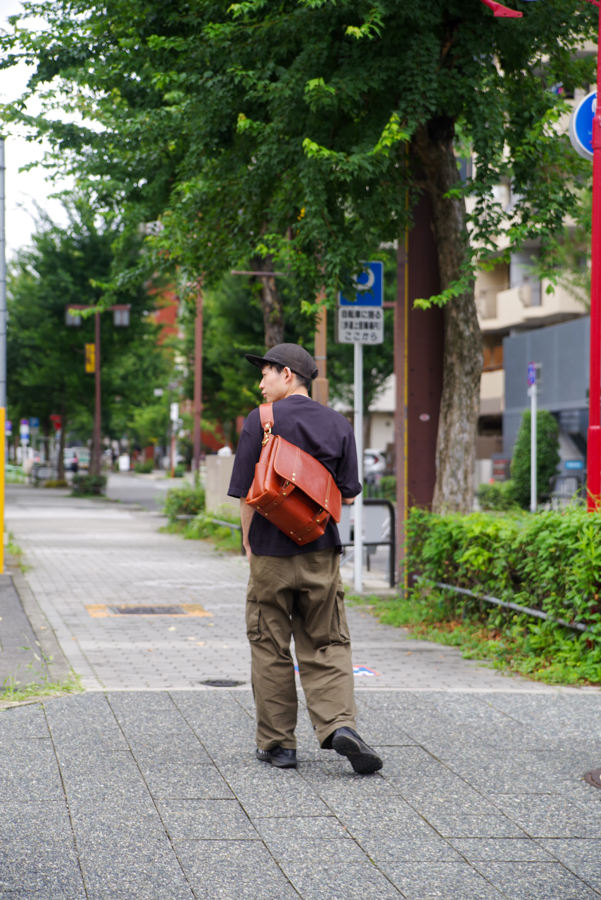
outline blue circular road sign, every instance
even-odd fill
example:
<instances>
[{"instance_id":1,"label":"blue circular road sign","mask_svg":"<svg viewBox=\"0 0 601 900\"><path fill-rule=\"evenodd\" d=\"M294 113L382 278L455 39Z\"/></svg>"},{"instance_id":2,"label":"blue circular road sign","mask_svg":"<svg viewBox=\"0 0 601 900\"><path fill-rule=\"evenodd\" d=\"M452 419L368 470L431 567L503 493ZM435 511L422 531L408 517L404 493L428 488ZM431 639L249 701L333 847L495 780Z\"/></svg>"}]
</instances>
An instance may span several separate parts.
<instances>
[{"instance_id":1,"label":"blue circular road sign","mask_svg":"<svg viewBox=\"0 0 601 900\"><path fill-rule=\"evenodd\" d=\"M596 98L597 94L596 90L588 94L575 108L570 119L569 130L569 136L572 146L580 156L592 161L593 157L592 140L592 134L593 120L596 110Z\"/></svg>"}]
</instances>

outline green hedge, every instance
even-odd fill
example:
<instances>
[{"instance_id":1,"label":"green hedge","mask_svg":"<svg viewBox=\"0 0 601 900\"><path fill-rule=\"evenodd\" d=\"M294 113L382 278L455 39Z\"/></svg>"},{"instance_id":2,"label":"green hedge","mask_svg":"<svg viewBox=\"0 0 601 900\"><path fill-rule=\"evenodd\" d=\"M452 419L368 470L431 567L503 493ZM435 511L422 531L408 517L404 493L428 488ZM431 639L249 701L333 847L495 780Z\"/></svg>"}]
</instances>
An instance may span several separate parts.
<instances>
[{"instance_id":1,"label":"green hedge","mask_svg":"<svg viewBox=\"0 0 601 900\"><path fill-rule=\"evenodd\" d=\"M98 496L104 494L107 483L107 477L103 475L95 476L87 474L74 474L72 480L72 496Z\"/></svg>"},{"instance_id":2,"label":"green hedge","mask_svg":"<svg viewBox=\"0 0 601 900\"><path fill-rule=\"evenodd\" d=\"M455 515L439 516L415 509L411 513L408 526L409 569L423 574L427 580L444 582L544 611L552 616L586 624L601 637L601 514L592 514L576 509L565 512L545 512L535 515L500 515L477 513L465 516Z\"/></svg>"},{"instance_id":3,"label":"green hedge","mask_svg":"<svg viewBox=\"0 0 601 900\"><path fill-rule=\"evenodd\" d=\"M141 474L149 474L153 472L155 467L154 460L150 459L151 460L143 460L137 461L134 465L134 472Z\"/></svg>"},{"instance_id":4,"label":"green hedge","mask_svg":"<svg viewBox=\"0 0 601 900\"><path fill-rule=\"evenodd\" d=\"M485 627L497 629L503 639L498 644L499 655L507 651L507 638L512 642L511 654L522 661L513 668L532 674L551 668L556 675L545 680L601 682L601 514L590 514L578 508L559 512L544 512L533 516L521 513L500 515L481 513L441 516L414 509L409 516L407 535L408 565L410 588L408 603L418 604L424 621L481 622ZM479 600L436 588L438 581L542 611L555 618L586 625L589 630L584 633L523 614L514 613ZM416 584L412 578L415 574L422 576Z\"/></svg>"}]
</instances>

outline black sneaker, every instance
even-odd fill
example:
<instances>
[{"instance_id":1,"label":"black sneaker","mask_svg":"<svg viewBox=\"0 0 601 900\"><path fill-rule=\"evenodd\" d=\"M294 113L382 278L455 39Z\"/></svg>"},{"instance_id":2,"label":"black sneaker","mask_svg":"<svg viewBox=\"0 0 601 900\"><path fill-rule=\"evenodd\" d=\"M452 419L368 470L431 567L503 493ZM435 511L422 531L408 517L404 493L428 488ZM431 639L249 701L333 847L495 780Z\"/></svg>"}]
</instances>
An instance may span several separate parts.
<instances>
[{"instance_id":1,"label":"black sneaker","mask_svg":"<svg viewBox=\"0 0 601 900\"><path fill-rule=\"evenodd\" d=\"M284 768L297 767L296 749L283 748L279 746L275 746L269 750L256 749L256 754L257 758L265 762L269 762L274 766Z\"/></svg>"},{"instance_id":2,"label":"black sneaker","mask_svg":"<svg viewBox=\"0 0 601 900\"><path fill-rule=\"evenodd\" d=\"M332 748L339 754L348 758L355 772L364 775L374 773L383 767L382 761L375 751L366 744L356 732L348 727L341 727L335 731L332 737Z\"/></svg>"}]
</instances>

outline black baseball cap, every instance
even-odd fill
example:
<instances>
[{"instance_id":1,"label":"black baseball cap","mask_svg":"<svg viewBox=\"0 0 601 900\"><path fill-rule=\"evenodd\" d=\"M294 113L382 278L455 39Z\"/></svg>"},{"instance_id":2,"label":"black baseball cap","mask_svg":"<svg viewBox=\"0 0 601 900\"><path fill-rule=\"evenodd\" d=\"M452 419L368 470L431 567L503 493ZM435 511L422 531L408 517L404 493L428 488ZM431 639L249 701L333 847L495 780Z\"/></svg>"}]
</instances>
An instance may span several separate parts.
<instances>
[{"instance_id":1,"label":"black baseball cap","mask_svg":"<svg viewBox=\"0 0 601 900\"><path fill-rule=\"evenodd\" d=\"M252 364L261 370L263 366L276 363L289 368L296 374L303 378L311 380L317 377L318 371L316 364L312 356L302 347L296 344L282 343L268 350L263 358L252 354L246 354L245 358Z\"/></svg>"}]
</instances>

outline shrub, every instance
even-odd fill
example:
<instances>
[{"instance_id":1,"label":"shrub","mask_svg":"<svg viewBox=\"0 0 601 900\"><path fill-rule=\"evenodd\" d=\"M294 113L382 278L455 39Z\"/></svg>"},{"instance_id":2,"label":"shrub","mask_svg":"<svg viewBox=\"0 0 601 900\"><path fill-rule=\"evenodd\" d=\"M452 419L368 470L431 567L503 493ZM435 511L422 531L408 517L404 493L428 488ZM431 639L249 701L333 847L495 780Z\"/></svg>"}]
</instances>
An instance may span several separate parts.
<instances>
[{"instance_id":1,"label":"shrub","mask_svg":"<svg viewBox=\"0 0 601 900\"><path fill-rule=\"evenodd\" d=\"M460 616L498 630L520 647L520 671L535 673L544 669L548 680L601 682L601 514L591 514L573 507L562 512L544 512L532 517L521 512L501 516L482 513L440 516L416 509L411 510L407 531L407 561L412 585L414 573L422 576L417 585L410 589L410 600L421 602L424 617L451 622ZM589 630L585 633L492 605L478 599L483 594L546 613L556 619L584 624ZM435 587L437 582L470 589L477 597L461 595Z\"/></svg>"},{"instance_id":2,"label":"shrub","mask_svg":"<svg viewBox=\"0 0 601 900\"><path fill-rule=\"evenodd\" d=\"M51 479L44 482L44 488L64 488L69 487L68 482L64 479Z\"/></svg>"},{"instance_id":3,"label":"shrub","mask_svg":"<svg viewBox=\"0 0 601 900\"><path fill-rule=\"evenodd\" d=\"M519 508L518 507L515 497L514 485L512 481L494 482L487 484L480 484L476 492L478 501L480 506L483 511L506 511Z\"/></svg>"},{"instance_id":4,"label":"shrub","mask_svg":"<svg viewBox=\"0 0 601 900\"><path fill-rule=\"evenodd\" d=\"M134 472L141 474L148 474L154 471L154 460L144 460L142 461L137 461L134 466Z\"/></svg>"},{"instance_id":5,"label":"shrub","mask_svg":"<svg viewBox=\"0 0 601 900\"><path fill-rule=\"evenodd\" d=\"M73 474L72 483L72 496L96 496L104 494L107 483L107 477L103 475L96 476L87 474L78 474Z\"/></svg>"},{"instance_id":6,"label":"shrub","mask_svg":"<svg viewBox=\"0 0 601 900\"><path fill-rule=\"evenodd\" d=\"M386 475L381 478L378 486L380 495L382 498L390 501L396 503L397 480L395 476L386 476Z\"/></svg>"},{"instance_id":7,"label":"shrub","mask_svg":"<svg viewBox=\"0 0 601 900\"><path fill-rule=\"evenodd\" d=\"M241 534L239 530L230 528L219 522L228 522L240 526L240 517L233 509L221 506L217 512L205 513L200 514L188 523L184 532L184 537L188 538L210 540L221 549L237 552L241 552Z\"/></svg>"},{"instance_id":8,"label":"shrub","mask_svg":"<svg viewBox=\"0 0 601 900\"><path fill-rule=\"evenodd\" d=\"M191 515L195 516L204 511L205 505L205 492L204 488L187 485L171 489L167 492L163 509L164 514L169 518L170 522L176 521L178 515Z\"/></svg>"},{"instance_id":9,"label":"shrub","mask_svg":"<svg viewBox=\"0 0 601 900\"><path fill-rule=\"evenodd\" d=\"M539 501L542 494L548 494L551 479L556 473L560 459L559 452L558 425L556 420L550 412L542 410L537 413L537 493ZM525 509L529 508L530 502L531 452L530 448L531 434L531 414L528 410L523 416L514 448L511 466L511 471L516 501Z\"/></svg>"}]
</instances>

